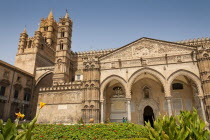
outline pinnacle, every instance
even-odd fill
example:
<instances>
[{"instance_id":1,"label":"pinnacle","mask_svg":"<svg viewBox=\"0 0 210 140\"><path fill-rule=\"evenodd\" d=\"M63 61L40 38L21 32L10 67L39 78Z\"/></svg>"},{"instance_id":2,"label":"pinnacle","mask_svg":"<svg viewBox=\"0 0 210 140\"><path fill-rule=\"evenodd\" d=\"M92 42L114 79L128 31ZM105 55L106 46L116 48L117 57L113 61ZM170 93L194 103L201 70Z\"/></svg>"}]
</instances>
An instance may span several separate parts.
<instances>
[{"instance_id":1,"label":"pinnacle","mask_svg":"<svg viewBox=\"0 0 210 140\"><path fill-rule=\"evenodd\" d=\"M53 13L51 8L49 15L48 14L48 19L54 19Z\"/></svg>"},{"instance_id":2,"label":"pinnacle","mask_svg":"<svg viewBox=\"0 0 210 140\"><path fill-rule=\"evenodd\" d=\"M25 26L23 32L23 33L27 33L26 28Z\"/></svg>"},{"instance_id":3,"label":"pinnacle","mask_svg":"<svg viewBox=\"0 0 210 140\"><path fill-rule=\"evenodd\" d=\"M69 18L69 15L67 10L66 9L66 14L64 18Z\"/></svg>"}]
</instances>

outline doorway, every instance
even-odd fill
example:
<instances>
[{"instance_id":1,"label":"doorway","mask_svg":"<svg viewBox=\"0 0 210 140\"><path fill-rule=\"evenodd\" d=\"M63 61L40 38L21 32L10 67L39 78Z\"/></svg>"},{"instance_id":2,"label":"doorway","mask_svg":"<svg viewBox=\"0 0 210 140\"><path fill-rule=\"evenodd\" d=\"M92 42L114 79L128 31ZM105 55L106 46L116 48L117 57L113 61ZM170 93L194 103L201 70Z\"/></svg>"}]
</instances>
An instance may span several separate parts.
<instances>
[{"instance_id":1,"label":"doorway","mask_svg":"<svg viewBox=\"0 0 210 140\"><path fill-rule=\"evenodd\" d=\"M150 122L151 126L154 127L154 118L155 120L153 110L150 106L146 106L144 109L143 117L144 121L144 126L145 124L145 122Z\"/></svg>"}]
</instances>

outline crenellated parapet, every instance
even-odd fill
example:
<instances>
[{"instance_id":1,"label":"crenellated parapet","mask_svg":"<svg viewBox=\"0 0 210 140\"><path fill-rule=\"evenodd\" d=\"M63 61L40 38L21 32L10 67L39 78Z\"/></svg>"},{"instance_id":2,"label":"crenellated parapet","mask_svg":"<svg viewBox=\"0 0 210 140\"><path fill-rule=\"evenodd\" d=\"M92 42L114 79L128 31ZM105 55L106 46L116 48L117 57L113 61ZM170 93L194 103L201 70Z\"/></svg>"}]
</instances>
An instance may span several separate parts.
<instances>
[{"instance_id":1,"label":"crenellated parapet","mask_svg":"<svg viewBox=\"0 0 210 140\"><path fill-rule=\"evenodd\" d=\"M94 55L98 56L102 56L109 53L114 51L115 50L117 49L105 49L103 50L94 50L88 51L78 52L74 52L74 55L81 57L86 56L90 56Z\"/></svg>"},{"instance_id":2,"label":"crenellated parapet","mask_svg":"<svg viewBox=\"0 0 210 140\"><path fill-rule=\"evenodd\" d=\"M202 37L203 38L192 39L179 41L175 43L185 44L183 45L197 46L202 46L206 44L209 44L210 42L210 40L207 36L206 38Z\"/></svg>"}]
</instances>

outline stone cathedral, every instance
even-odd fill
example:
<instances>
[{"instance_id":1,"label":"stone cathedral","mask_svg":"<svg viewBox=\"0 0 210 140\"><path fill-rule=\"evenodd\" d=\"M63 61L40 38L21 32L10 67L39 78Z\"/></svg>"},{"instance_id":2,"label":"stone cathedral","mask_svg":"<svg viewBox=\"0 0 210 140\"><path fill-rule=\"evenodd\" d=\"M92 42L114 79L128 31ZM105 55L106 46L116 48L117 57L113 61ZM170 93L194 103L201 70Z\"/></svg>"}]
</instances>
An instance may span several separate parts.
<instances>
[{"instance_id":1,"label":"stone cathedral","mask_svg":"<svg viewBox=\"0 0 210 140\"><path fill-rule=\"evenodd\" d=\"M71 50L72 22L68 13L63 17L56 21L51 11L46 19L42 18L38 29L32 38L28 36L26 29L21 33L15 62L15 66L10 66L4 62L0 62L0 87L1 85L0 98L1 109L7 113L0 114L2 118L9 118L15 111L20 110L24 111L29 118L34 117L39 106L39 102L45 102L46 106L42 110L38 119L38 123L75 123L82 118L85 123L89 123L90 119L94 120L94 123L115 122L121 122L124 117L130 122L144 125L144 121L152 121L159 115L175 115L179 114L181 110L190 110L197 109L201 118L207 123L210 121L210 38L205 38L188 40L177 42L172 42L143 37L117 49L91 51L85 52L75 52ZM14 82L8 82L12 74L8 68L12 68L19 71L19 79L26 77L25 80ZM12 90L11 94L7 94L11 88L17 90Z\"/></svg>"}]
</instances>

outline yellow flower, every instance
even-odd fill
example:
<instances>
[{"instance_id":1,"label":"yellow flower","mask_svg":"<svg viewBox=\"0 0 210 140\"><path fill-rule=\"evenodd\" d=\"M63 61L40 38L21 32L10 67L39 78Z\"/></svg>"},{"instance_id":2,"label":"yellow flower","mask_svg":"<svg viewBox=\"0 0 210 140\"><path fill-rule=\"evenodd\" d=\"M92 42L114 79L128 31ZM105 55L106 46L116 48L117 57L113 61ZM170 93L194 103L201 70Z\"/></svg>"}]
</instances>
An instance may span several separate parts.
<instances>
[{"instance_id":1,"label":"yellow flower","mask_svg":"<svg viewBox=\"0 0 210 140\"><path fill-rule=\"evenodd\" d=\"M19 116L23 119L25 116L26 115L22 114Z\"/></svg>"},{"instance_id":2,"label":"yellow flower","mask_svg":"<svg viewBox=\"0 0 210 140\"><path fill-rule=\"evenodd\" d=\"M19 118L24 118L25 115L20 113L19 111L19 113L15 113L18 119Z\"/></svg>"},{"instance_id":3,"label":"yellow flower","mask_svg":"<svg viewBox=\"0 0 210 140\"><path fill-rule=\"evenodd\" d=\"M45 106L46 103L40 102L40 109Z\"/></svg>"}]
</instances>

